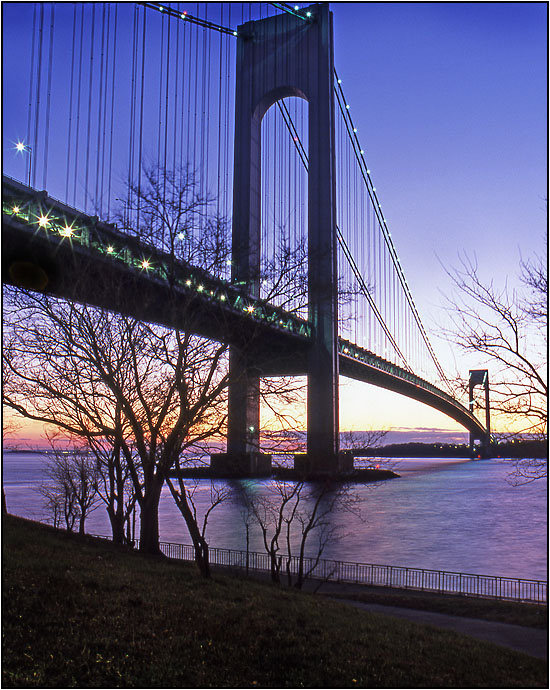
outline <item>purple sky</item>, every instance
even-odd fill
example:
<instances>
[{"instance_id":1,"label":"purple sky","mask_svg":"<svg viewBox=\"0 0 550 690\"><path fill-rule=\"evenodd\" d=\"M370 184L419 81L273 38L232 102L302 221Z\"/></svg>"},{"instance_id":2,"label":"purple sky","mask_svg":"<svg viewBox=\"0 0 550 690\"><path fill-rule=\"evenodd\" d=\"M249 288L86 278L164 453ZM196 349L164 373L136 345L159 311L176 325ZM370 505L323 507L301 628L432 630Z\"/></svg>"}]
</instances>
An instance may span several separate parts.
<instances>
[{"instance_id":1,"label":"purple sky","mask_svg":"<svg viewBox=\"0 0 550 690\"><path fill-rule=\"evenodd\" d=\"M451 290L451 283L439 261L451 268L458 265L460 253L477 257L482 275L515 286L519 256L543 251L546 234L547 144L547 5L543 3L333 3L336 65L397 250L414 297L428 330L445 320L442 297ZM365 385L342 383L342 428L410 427L417 426L457 429L452 421L424 406ZM16 26L18 5L4 2L4 58L24 46L24 38ZM4 163L7 174L13 174L11 142L21 134L12 130L23 121L19 113L14 121L7 92L4 102ZM431 334L438 355L446 371L479 367L482 362L463 358ZM5 75L4 89L16 89L16 83ZM239 24L238 6L233 6Z\"/></svg>"},{"instance_id":2,"label":"purple sky","mask_svg":"<svg viewBox=\"0 0 550 690\"><path fill-rule=\"evenodd\" d=\"M481 274L499 284L516 285L519 256L546 252L547 144L547 5L543 3L333 3L335 38L335 60L351 110L406 275L426 326L431 329L444 322L443 295L451 292L451 282L441 266L458 267L460 254L477 257ZM352 384L343 394L343 418L353 420L356 401L364 396L365 408L401 409L400 424L451 427L453 422L403 398ZM430 335L445 370L476 368L482 363L452 352L447 344Z\"/></svg>"}]
</instances>

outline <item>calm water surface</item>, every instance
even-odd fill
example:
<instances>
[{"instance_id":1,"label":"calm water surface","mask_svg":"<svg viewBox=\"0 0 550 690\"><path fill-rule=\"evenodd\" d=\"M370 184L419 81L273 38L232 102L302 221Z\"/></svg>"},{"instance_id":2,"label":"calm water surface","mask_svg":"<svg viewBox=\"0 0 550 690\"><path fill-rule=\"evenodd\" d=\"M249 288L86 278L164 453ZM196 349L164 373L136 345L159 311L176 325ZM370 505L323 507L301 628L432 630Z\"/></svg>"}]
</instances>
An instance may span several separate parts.
<instances>
[{"instance_id":1,"label":"calm water surface","mask_svg":"<svg viewBox=\"0 0 550 690\"><path fill-rule=\"evenodd\" d=\"M440 569L547 580L547 523L546 482L542 480L518 487L511 486L507 480L511 469L510 463L502 460L415 459L400 459L394 468L402 477L376 484L354 485L350 489L360 497L361 518L344 511L333 514L334 524L340 526L347 535L326 549L325 557L353 561ZM5 453L3 461L3 479L8 510L14 514L46 522L50 519L41 504L42 498L35 490L43 479L43 456L29 453ZM245 528L240 508L235 502L227 502L216 508L209 521L208 535L211 546L245 549ZM166 488L161 499L160 514L160 540L190 543L183 521ZM109 534L109 525L104 508L100 506L89 518L87 531L99 534ZM210 502L210 482L199 483L195 496L199 514ZM266 493L267 481L247 480L239 484L254 494ZM263 550L259 533L252 533L250 546L251 550Z\"/></svg>"}]
</instances>

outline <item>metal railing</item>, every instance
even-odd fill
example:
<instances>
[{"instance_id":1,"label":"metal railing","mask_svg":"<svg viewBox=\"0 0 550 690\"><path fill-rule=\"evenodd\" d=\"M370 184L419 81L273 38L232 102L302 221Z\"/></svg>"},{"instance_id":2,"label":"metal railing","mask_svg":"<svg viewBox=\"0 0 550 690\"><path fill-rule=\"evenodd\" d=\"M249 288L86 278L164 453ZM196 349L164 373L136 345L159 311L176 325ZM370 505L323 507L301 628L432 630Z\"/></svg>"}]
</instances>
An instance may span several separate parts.
<instances>
[{"instance_id":1,"label":"metal railing","mask_svg":"<svg viewBox=\"0 0 550 690\"><path fill-rule=\"evenodd\" d=\"M349 562L305 557L303 561L303 571L310 578L325 581L368 585L433 592L474 596L504 600L532 602L542 604L547 603L547 581L466 573L419 568ZM209 547L210 564L245 570L269 572L271 567L270 556L266 553ZM161 551L168 557L188 561L194 561L194 550L192 546L176 543L160 542ZM299 559L296 555L290 558L284 555L277 555L281 560L281 573L286 574L287 570L293 575L297 575L299 570ZM135 547L139 548L139 540L135 541Z\"/></svg>"}]
</instances>

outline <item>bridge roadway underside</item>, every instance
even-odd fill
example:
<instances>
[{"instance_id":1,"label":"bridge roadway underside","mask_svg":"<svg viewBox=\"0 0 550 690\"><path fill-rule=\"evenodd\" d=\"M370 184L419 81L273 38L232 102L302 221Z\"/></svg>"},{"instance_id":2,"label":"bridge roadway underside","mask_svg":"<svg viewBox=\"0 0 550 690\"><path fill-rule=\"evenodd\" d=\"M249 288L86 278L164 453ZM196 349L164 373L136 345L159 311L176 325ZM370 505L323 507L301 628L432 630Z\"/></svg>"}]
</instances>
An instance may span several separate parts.
<instances>
[{"instance_id":1,"label":"bridge roadway underside","mask_svg":"<svg viewBox=\"0 0 550 690\"><path fill-rule=\"evenodd\" d=\"M39 287L28 285L30 289L42 291L52 295L103 308L148 322L171 328L192 330L198 335L241 348L260 376L306 375L310 342L308 338L253 320L245 312L237 313L219 304L177 288L170 288L166 282L153 278L144 271L129 271L126 265L98 256L91 257L83 248L65 239L61 241L51 239L39 232L34 233L14 217L3 214L2 231L2 279L4 283L16 284L11 269L16 262L27 262L40 268L40 274L47 276L47 284ZM340 354L339 369L341 375L387 389L424 403L446 414L477 436L482 436L483 428L463 408L457 407L443 397L389 372ZM368 419L368 408L364 417Z\"/></svg>"}]
</instances>

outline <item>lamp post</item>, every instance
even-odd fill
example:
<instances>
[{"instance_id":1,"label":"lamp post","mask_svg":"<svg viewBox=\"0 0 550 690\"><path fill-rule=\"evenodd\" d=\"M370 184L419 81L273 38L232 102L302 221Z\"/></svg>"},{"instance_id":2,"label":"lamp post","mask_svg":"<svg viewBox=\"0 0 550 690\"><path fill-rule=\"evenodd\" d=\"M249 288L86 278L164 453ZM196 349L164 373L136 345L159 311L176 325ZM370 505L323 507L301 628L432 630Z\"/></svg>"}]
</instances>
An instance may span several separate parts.
<instances>
[{"instance_id":1,"label":"lamp post","mask_svg":"<svg viewBox=\"0 0 550 690\"><path fill-rule=\"evenodd\" d=\"M16 150L21 153L25 152L29 153L29 165L28 182L29 188L31 185L31 179L32 157L32 148L23 142L22 141L18 141L15 146Z\"/></svg>"}]
</instances>

